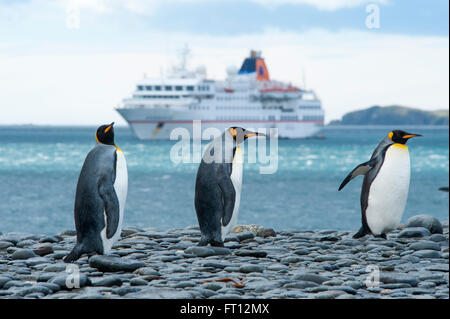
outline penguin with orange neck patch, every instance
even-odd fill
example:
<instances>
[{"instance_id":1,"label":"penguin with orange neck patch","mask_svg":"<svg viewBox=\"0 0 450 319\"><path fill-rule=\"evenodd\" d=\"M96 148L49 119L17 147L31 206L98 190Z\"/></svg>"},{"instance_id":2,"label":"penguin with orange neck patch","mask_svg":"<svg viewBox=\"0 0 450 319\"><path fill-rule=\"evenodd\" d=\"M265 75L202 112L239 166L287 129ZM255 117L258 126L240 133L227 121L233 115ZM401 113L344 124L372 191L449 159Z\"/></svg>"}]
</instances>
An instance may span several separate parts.
<instances>
[{"instance_id":1,"label":"penguin with orange neck patch","mask_svg":"<svg viewBox=\"0 0 450 319\"><path fill-rule=\"evenodd\" d=\"M223 134L217 137L209 144L204 153L197 173L195 189L195 207L201 232L201 238L199 245L223 246L224 239L232 230L237 223L242 185L243 165L243 150L238 146L248 138L254 136L263 136L265 134L249 131L239 127L232 127L225 130Z\"/></svg>"},{"instance_id":2,"label":"penguin with orange neck patch","mask_svg":"<svg viewBox=\"0 0 450 319\"><path fill-rule=\"evenodd\" d=\"M367 234L372 234L377 237L386 238L387 233L397 228L400 224L405 207L409 190L410 178L410 159L408 148L405 144L411 138L422 135L408 133L401 130L394 130L387 135L380 143L374 151L370 160L357 166L344 180L340 186L339 191L349 182L358 175L364 175L360 200L361 204L362 222L362 228L352 237L357 238L365 236Z\"/></svg>"},{"instance_id":3,"label":"penguin with orange neck patch","mask_svg":"<svg viewBox=\"0 0 450 319\"><path fill-rule=\"evenodd\" d=\"M102 254L108 254L112 246L120 237L128 186L128 177L126 161L123 152L114 144L114 122L108 125L103 125L98 128L95 136L97 144L88 154L85 160L79 176L76 192L74 211L75 224L77 235L77 242L72 251L64 258L64 262L72 262L76 260L83 254L97 253Z\"/></svg>"}]
</instances>

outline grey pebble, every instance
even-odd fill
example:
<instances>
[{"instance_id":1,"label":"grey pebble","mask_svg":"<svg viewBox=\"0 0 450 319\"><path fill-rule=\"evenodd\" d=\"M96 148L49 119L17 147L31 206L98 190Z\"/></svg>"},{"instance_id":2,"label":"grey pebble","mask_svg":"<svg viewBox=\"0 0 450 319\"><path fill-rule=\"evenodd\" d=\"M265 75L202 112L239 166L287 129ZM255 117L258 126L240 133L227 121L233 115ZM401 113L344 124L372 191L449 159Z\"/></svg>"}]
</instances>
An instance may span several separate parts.
<instances>
[{"instance_id":1,"label":"grey pebble","mask_svg":"<svg viewBox=\"0 0 450 319\"><path fill-rule=\"evenodd\" d=\"M422 250L416 251L411 255L421 258L440 258L441 256L440 252L439 252L435 250L431 250L425 249L427 250Z\"/></svg>"},{"instance_id":2,"label":"grey pebble","mask_svg":"<svg viewBox=\"0 0 450 319\"><path fill-rule=\"evenodd\" d=\"M132 272L139 268L144 267L145 263L141 261L136 261L131 259L99 255L95 255L89 258L89 263L90 267L94 267L103 272L117 272L119 271Z\"/></svg>"},{"instance_id":3,"label":"grey pebble","mask_svg":"<svg viewBox=\"0 0 450 319\"><path fill-rule=\"evenodd\" d=\"M235 250L235 255L238 256L245 256L252 257L263 258L267 256L267 254L265 251L257 250L241 249L236 251Z\"/></svg>"},{"instance_id":4,"label":"grey pebble","mask_svg":"<svg viewBox=\"0 0 450 319\"><path fill-rule=\"evenodd\" d=\"M244 265L240 267L239 268L239 272L245 273L260 272L260 273L263 272L264 268L258 265L248 264L249 265Z\"/></svg>"},{"instance_id":5,"label":"grey pebble","mask_svg":"<svg viewBox=\"0 0 450 319\"><path fill-rule=\"evenodd\" d=\"M253 233L251 232L244 232L236 234L236 236L240 242L244 241L245 240L253 239L255 237Z\"/></svg>"},{"instance_id":6,"label":"grey pebble","mask_svg":"<svg viewBox=\"0 0 450 319\"><path fill-rule=\"evenodd\" d=\"M420 241L418 242L412 243L409 247L409 249L416 250L434 250L439 251L441 250L441 246L437 243L433 241Z\"/></svg>"},{"instance_id":7,"label":"grey pebble","mask_svg":"<svg viewBox=\"0 0 450 319\"><path fill-rule=\"evenodd\" d=\"M118 276L112 275L110 276L106 276L98 280L92 280L92 285L98 287L106 287L121 286L122 284L122 279Z\"/></svg>"},{"instance_id":8,"label":"grey pebble","mask_svg":"<svg viewBox=\"0 0 450 319\"><path fill-rule=\"evenodd\" d=\"M412 227L410 228L406 228L401 231L398 235L398 238L410 238L423 237L427 237L431 235L430 231L427 229L423 227Z\"/></svg>"},{"instance_id":9,"label":"grey pebble","mask_svg":"<svg viewBox=\"0 0 450 319\"><path fill-rule=\"evenodd\" d=\"M148 281L145 280L140 278L134 278L130 280L130 285L133 286L143 286L148 285Z\"/></svg>"},{"instance_id":10,"label":"grey pebble","mask_svg":"<svg viewBox=\"0 0 450 319\"><path fill-rule=\"evenodd\" d=\"M303 274L298 274L293 277L294 280L307 281L313 282L319 284L321 284L327 281L330 281L331 279L331 278L324 276L316 274L310 273L305 273Z\"/></svg>"},{"instance_id":11,"label":"grey pebble","mask_svg":"<svg viewBox=\"0 0 450 319\"><path fill-rule=\"evenodd\" d=\"M22 260L32 258L38 256L30 249L18 249L11 255L11 259L14 260Z\"/></svg>"}]
</instances>

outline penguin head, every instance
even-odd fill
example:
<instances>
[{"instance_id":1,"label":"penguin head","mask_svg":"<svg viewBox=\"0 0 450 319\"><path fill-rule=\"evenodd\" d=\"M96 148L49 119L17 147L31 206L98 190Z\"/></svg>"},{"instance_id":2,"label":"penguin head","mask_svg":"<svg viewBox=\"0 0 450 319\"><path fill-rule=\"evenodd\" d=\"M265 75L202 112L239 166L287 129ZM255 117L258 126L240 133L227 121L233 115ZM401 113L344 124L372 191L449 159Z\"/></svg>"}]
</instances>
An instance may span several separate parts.
<instances>
[{"instance_id":1,"label":"penguin head","mask_svg":"<svg viewBox=\"0 0 450 319\"><path fill-rule=\"evenodd\" d=\"M407 141L411 138L419 136L423 136L419 134L414 134L410 133L400 130L394 130L388 134L388 137L391 141L395 143L406 144Z\"/></svg>"},{"instance_id":2,"label":"penguin head","mask_svg":"<svg viewBox=\"0 0 450 319\"><path fill-rule=\"evenodd\" d=\"M114 122L110 123L112 124L107 125L103 125L98 128L96 134L96 139L98 143L102 144L111 145L115 145L114 140L114 127L113 129Z\"/></svg>"},{"instance_id":3,"label":"penguin head","mask_svg":"<svg viewBox=\"0 0 450 319\"><path fill-rule=\"evenodd\" d=\"M236 142L236 144L240 144L246 140L248 138L254 136L265 136L265 134L251 131L245 129L241 127L229 127L228 131Z\"/></svg>"}]
</instances>

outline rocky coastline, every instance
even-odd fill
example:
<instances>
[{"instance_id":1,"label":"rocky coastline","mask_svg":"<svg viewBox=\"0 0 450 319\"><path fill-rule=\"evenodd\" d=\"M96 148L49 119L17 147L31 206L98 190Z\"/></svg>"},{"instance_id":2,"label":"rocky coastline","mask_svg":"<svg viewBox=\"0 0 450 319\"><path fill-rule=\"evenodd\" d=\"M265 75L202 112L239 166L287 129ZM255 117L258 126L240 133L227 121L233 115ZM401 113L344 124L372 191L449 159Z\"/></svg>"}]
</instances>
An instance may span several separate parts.
<instances>
[{"instance_id":1,"label":"rocky coastline","mask_svg":"<svg viewBox=\"0 0 450 319\"><path fill-rule=\"evenodd\" d=\"M54 236L13 233L0 234L0 298L24 298L67 299L102 298L241 299L267 298L350 299L395 299L412 298L449 299L449 222L440 222L431 216L422 215L411 218L397 230L389 234L386 240L369 236L359 239L352 239L353 232L329 230L305 231L291 230L275 231L257 226L240 226L226 240L224 248L196 246L201 236L197 226L162 231L152 228L141 229L127 226L122 232L122 236L108 256L84 256L73 264L65 264L61 259L68 254L76 239L74 231L64 231Z\"/></svg>"}]
</instances>

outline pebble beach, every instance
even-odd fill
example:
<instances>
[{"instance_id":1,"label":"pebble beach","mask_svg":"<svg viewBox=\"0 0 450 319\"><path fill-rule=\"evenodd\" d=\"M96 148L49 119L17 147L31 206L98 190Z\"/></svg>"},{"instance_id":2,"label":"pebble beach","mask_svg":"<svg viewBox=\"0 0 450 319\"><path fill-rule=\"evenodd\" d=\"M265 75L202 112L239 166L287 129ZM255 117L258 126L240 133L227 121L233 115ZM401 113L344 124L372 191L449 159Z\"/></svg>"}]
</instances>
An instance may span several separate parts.
<instances>
[{"instance_id":1,"label":"pebble beach","mask_svg":"<svg viewBox=\"0 0 450 319\"><path fill-rule=\"evenodd\" d=\"M128 227L122 230L122 237L114 246L111 254L106 256L100 255L84 256L73 264L67 264L62 261L74 245L76 238L74 230L63 231L53 236L10 233L0 234L0 298L56 298L67 299L102 298L240 299L269 298L346 299L387 299L410 298L449 299L449 222L440 222L434 218L425 215L411 218L408 222L389 234L387 240L370 236L359 239L352 239L353 232L328 230L306 231L264 229L257 225L238 226L226 240L225 247L199 247L200 232L197 226L165 231L149 228ZM77 273L77 286L73 286L72 273L75 268Z\"/></svg>"}]
</instances>

